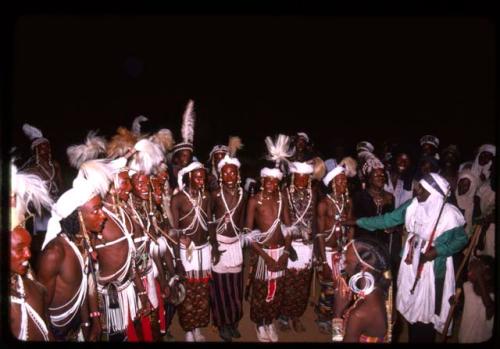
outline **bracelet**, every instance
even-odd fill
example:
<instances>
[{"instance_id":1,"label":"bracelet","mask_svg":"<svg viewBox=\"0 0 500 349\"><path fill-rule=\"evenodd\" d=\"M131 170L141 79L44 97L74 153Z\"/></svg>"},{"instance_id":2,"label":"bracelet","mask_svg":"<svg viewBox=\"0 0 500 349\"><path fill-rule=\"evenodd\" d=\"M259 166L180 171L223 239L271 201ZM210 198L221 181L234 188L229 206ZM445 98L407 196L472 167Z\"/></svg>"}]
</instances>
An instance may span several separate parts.
<instances>
[{"instance_id":1,"label":"bracelet","mask_svg":"<svg viewBox=\"0 0 500 349\"><path fill-rule=\"evenodd\" d=\"M100 317L101 315L102 314L98 311L94 311L96 312L91 312L90 314L90 318Z\"/></svg>"},{"instance_id":2,"label":"bracelet","mask_svg":"<svg viewBox=\"0 0 500 349\"><path fill-rule=\"evenodd\" d=\"M343 319L339 318L336 318L332 319L332 341L335 342L339 342L343 341L344 333L344 323Z\"/></svg>"},{"instance_id":3,"label":"bracelet","mask_svg":"<svg viewBox=\"0 0 500 349\"><path fill-rule=\"evenodd\" d=\"M86 328L90 327L90 323L88 322L83 322L82 324L81 322L81 327L85 327Z\"/></svg>"}]
</instances>

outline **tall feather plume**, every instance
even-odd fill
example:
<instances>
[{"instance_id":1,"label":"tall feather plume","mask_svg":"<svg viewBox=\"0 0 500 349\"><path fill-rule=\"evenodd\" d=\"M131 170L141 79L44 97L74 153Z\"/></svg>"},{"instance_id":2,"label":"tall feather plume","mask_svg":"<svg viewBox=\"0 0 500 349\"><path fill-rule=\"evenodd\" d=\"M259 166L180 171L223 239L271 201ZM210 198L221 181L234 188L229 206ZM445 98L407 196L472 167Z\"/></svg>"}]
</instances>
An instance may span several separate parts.
<instances>
[{"instance_id":1,"label":"tall feather plume","mask_svg":"<svg viewBox=\"0 0 500 349\"><path fill-rule=\"evenodd\" d=\"M22 129L23 131L30 140L34 140L34 139L43 137L42 131L37 128L26 123L24 125L23 123Z\"/></svg>"},{"instance_id":2,"label":"tall feather plume","mask_svg":"<svg viewBox=\"0 0 500 349\"><path fill-rule=\"evenodd\" d=\"M274 161L277 167L281 162L288 162L287 158L293 156L295 152L294 148L290 149L290 139L287 135L279 134L274 144L270 137L266 137L265 142L268 150L268 154L266 157L267 160Z\"/></svg>"},{"instance_id":3,"label":"tall feather plume","mask_svg":"<svg viewBox=\"0 0 500 349\"><path fill-rule=\"evenodd\" d=\"M148 118L142 115L140 115L135 118L132 124L132 133L137 136L139 136L141 132L141 122L149 121L148 120Z\"/></svg>"},{"instance_id":4,"label":"tall feather plume","mask_svg":"<svg viewBox=\"0 0 500 349\"><path fill-rule=\"evenodd\" d=\"M244 145L243 145L240 137L236 136L233 136L229 138L228 146L229 150L229 154L231 157L235 157L237 151L241 149Z\"/></svg>"},{"instance_id":5,"label":"tall feather plume","mask_svg":"<svg viewBox=\"0 0 500 349\"><path fill-rule=\"evenodd\" d=\"M134 147L137 151L133 156L131 162L129 166L132 170L144 172L146 175L150 175L161 163L164 159L163 153L159 145L156 144L147 139L143 139L136 143Z\"/></svg>"},{"instance_id":6,"label":"tall feather plume","mask_svg":"<svg viewBox=\"0 0 500 349\"><path fill-rule=\"evenodd\" d=\"M38 177L37 175L25 173L18 171L15 165L11 164L11 190L16 196L16 209L19 215L23 215L27 210L29 213L29 204L32 204L36 212L40 215L42 207L43 207L50 211L53 204L53 201L48 192L47 182Z\"/></svg>"},{"instance_id":7,"label":"tall feather plume","mask_svg":"<svg viewBox=\"0 0 500 349\"><path fill-rule=\"evenodd\" d=\"M194 100L189 100L183 115L181 131L183 142L185 142L193 144L194 134L195 119L194 104Z\"/></svg>"},{"instance_id":8,"label":"tall feather plume","mask_svg":"<svg viewBox=\"0 0 500 349\"><path fill-rule=\"evenodd\" d=\"M78 169L83 162L94 159L98 158L102 154L106 154L106 141L104 137L98 136L96 131L90 131L87 136L85 143L80 145L74 145L67 148L67 153L70 164L75 168Z\"/></svg>"},{"instance_id":9,"label":"tall feather plume","mask_svg":"<svg viewBox=\"0 0 500 349\"><path fill-rule=\"evenodd\" d=\"M137 138L134 134L124 127L119 127L117 130L117 134L113 136L111 140L108 142L106 151L108 158L114 159L123 156L127 153L129 149L133 148L135 143L137 142Z\"/></svg>"},{"instance_id":10,"label":"tall feather plume","mask_svg":"<svg viewBox=\"0 0 500 349\"><path fill-rule=\"evenodd\" d=\"M161 129L156 133L149 138L149 140L158 145L159 145L164 153L170 152L175 143L172 133L169 129Z\"/></svg>"},{"instance_id":11,"label":"tall feather plume","mask_svg":"<svg viewBox=\"0 0 500 349\"><path fill-rule=\"evenodd\" d=\"M109 186L113 179L113 174L114 172L112 167L107 159L97 159L93 160L89 160L80 165L79 175L83 176L91 185L95 190L98 193L103 197L105 196L109 189Z\"/></svg>"}]
</instances>

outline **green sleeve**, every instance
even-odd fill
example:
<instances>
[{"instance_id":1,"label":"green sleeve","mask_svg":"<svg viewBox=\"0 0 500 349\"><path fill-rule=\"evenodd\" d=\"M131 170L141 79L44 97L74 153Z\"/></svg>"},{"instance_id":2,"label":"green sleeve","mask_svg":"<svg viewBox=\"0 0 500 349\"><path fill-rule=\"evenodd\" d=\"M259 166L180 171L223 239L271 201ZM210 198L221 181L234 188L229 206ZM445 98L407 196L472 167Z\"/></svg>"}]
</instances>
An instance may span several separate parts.
<instances>
[{"instance_id":1,"label":"green sleeve","mask_svg":"<svg viewBox=\"0 0 500 349\"><path fill-rule=\"evenodd\" d=\"M434 270L435 278L444 278L446 269L446 259L451 256L461 251L468 242L468 238L463 227L464 226L460 226L449 230L443 233L435 239L434 243L434 247L437 253L437 257L434 261Z\"/></svg>"},{"instance_id":2,"label":"green sleeve","mask_svg":"<svg viewBox=\"0 0 500 349\"><path fill-rule=\"evenodd\" d=\"M379 216L359 218L356 221L357 226L369 231L381 230L389 228L403 224L405 221L405 215L407 207L410 205L413 199L410 199L399 207L393 211Z\"/></svg>"}]
</instances>

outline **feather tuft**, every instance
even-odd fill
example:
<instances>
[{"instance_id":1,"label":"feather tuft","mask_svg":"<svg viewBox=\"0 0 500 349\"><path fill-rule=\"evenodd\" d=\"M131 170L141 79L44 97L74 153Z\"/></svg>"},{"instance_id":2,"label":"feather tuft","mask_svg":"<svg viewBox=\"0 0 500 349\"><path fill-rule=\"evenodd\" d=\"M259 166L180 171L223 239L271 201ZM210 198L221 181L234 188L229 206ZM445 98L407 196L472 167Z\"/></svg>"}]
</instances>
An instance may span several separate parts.
<instances>
[{"instance_id":1,"label":"feather tuft","mask_svg":"<svg viewBox=\"0 0 500 349\"><path fill-rule=\"evenodd\" d=\"M181 129L181 133L183 141L187 143L193 144L194 134L195 119L194 104L194 100L189 100L184 113L183 116Z\"/></svg>"},{"instance_id":2,"label":"feather tuft","mask_svg":"<svg viewBox=\"0 0 500 349\"><path fill-rule=\"evenodd\" d=\"M287 135L279 134L274 144L271 137L266 137L265 142L268 150L268 154L266 157L267 160L274 161L277 168L281 162L288 162L287 158L293 156L296 150L293 148L290 149L290 139Z\"/></svg>"},{"instance_id":3,"label":"feather tuft","mask_svg":"<svg viewBox=\"0 0 500 349\"><path fill-rule=\"evenodd\" d=\"M350 157L346 157L341 160L340 165L344 166L345 170L346 176L351 178L355 176L356 176L357 170L357 162L354 158Z\"/></svg>"},{"instance_id":4,"label":"feather tuft","mask_svg":"<svg viewBox=\"0 0 500 349\"><path fill-rule=\"evenodd\" d=\"M81 164L79 171L79 176L83 176L90 184L92 188L104 198L109 189L109 186L113 179L114 172L113 167L109 164L109 160L105 159L95 159L93 160L89 160Z\"/></svg>"},{"instance_id":5,"label":"feather tuft","mask_svg":"<svg viewBox=\"0 0 500 349\"><path fill-rule=\"evenodd\" d=\"M139 136L141 133L141 122L149 121L148 120L148 118L142 115L140 115L135 118L132 124L132 133L137 136Z\"/></svg>"},{"instance_id":6,"label":"feather tuft","mask_svg":"<svg viewBox=\"0 0 500 349\"><path fill-rule=\"evenodd\" d=\"M231 157L235 157L237 151L240 150L243 146L242 142L240 137L237 136L233 136L229 138L228 146L229 150L229 154Z\"/></svg>"},{"instance_id":7,"label":"feather tuft","mask_svg":"<svg viewBox=\"0 0 500 349\"><path fill-rule=\"evenodd\" d=\"M85 143L80 145L74 145L67 148L67 153L70 164L75 168L78 169L83 162L94 159L98 158L102 154L106 154L106 141L104 137L98 136L96 131L90 131L87 136Z\"/></svg>"},{"instance_id":8,"label":"feather tuft","mask_svg":"<svg viewBox=\"0 0 500 349\"><path fill-rule=\"evenodd\" d=\"M47 182L38 177L37 175L25 173L17 170L15 165L11 163L11 191L16 197L16 211L19 216L24 216L25 212L27 211L31 213L28 206L32 204L36 212L40 215L42 207L50 211L53 204L53 201L48 191Z\"/></svg>"},{"instance_id":9,"label":"feather tuft","mask_svg":"<svg viewBox=\"0 0 500 349\"><path fill-rule=\"evenodd\" d=\"M117 130L117 134L113 136L111 140L108 142L106 151L108 158L114 159L125 155L128 151L134 147L134 145L137 141L137 137L130 131L124 127L119 127Z\"/></svg>"},{"instance_id":10,"label":"feather tuft","mask_svg":"<svg viewBox=\"0 0 500 349\"><path fill-rule=\"evenodd\" d=\"M26 123L24 125L23 123L22 129L25 134L30 140L34 140L34 139L43 137L43 135L40 129L37 128Z\"/></svg>"},{"instance_id":11,"label":"feather tuft","mask_svg":"<svg viewBox=\"0 0 500 349\"><path fill-rule=\"evenodd\" d=\"M143 139L135 144L134 149L138 151L132 156L130 166L129 164L130 169L138 172L142 172L148 175L152 174L156 169L164 160L164 156L160 146L154 143L147 139Z\"/></svg>"},{"instance_id":12,"label":"feather tuft","mask_svg":"<svg viewBox=\"0 0 500 349\"><path fill-rule=\"evenodd\" d=\"M170 152L173 147L175 143L172 133L169 129L161 129L156 133L149 138L150 141L160 146L163 152L165 153Z\"/></svg>"}]
</instances>

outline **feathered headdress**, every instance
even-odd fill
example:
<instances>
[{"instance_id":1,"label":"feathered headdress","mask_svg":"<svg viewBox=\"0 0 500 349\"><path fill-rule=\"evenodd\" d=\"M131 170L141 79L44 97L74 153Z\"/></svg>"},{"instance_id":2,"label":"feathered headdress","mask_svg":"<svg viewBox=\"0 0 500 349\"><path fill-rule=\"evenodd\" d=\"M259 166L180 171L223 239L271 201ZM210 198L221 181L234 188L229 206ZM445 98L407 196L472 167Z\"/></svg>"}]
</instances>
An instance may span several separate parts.
<instances>
[{"instance_id":1,"label":"feathered headdress","mask_svg":"<svg viewBox=\"0 0 500 349\"><path fill-rule=\"evenodd\" d=\"M340 165L344 166L345 168L345 172L347 177L351 177L351 178L355 176L357 172L357 164L356 160L351 157L346 157L341 160Z\"/></svg>"},{"instance_id":2,"label":"feathered headdress","mask_svg":"<svg viewBox=\"0 0 500 349\"><path fill-rule=\"evenodd\" d=\"M139 137L141 133L141 122L148 121L148 118L142 115L140 115L135 118L132 124L131 132L137 137Z\"/></svg>"},{"instance_id":3,"label":"feathered headdress","mask_svg":"<svg viewBox=\"0 0 500 349\"><path fill-rule=\"evenodd\" d=\"M110 183L113 181L114 170L110 163L108 159L96 159L87 161L81 164L77 178L80 177L85 179L90 187L92 187L94 192L104 197L108 192Z\"/></svg>"},{"instance_id":4,"label":"feathered headdress","mask_svg":"<svg viewBox=\"0 0 500 349\"><path fill-rule=\"evenodd\" d=\"M164 161L164 156L160 146L154 143L147 139L143 139L134 144L134 149L138 151L132 156L131 161L129 166L131 170L138 172L142 172L148 175L154 172L159 165Z\"/></svg>"},{"instance_id":5,"label":"feathered headdress","mask_svg":"<svg viewBox=\"0 0 500 349\"><path fill-rule=\"evenodd\" d=\"M37 128L26 123L22 125L22 129L26 136L32 141L31 148L32 149L38 145L44 142L49 142L48 139L44 138L42 133L40 129Z\"/></svg>"},{"instance_id":6,"label":"feathered headdress","mask_svg":"<svg viewBox=\"0 0 500 349\"><path fill-rule=\"evenodd\" d=\"M181 130L182 142L175 145L173 149L173 154L181 150L186 149L193 151L194 130L195 122L194 100L189 100L183 115L182 122Z\"/></svg>"},{"instance_id":7,"label":"feathered headdress","mask_svg":"<svg viewBox=\"0 0 500 349\"><path fill-rule=\"evenodd\" d=\"M383 169L384 167L383 163L375 156L371 156L366 159L364 163L362 168L362 172L363 176L367 177L374 169Z\"/></svg>"},{"instance_id":8,"label":"feathered headdress","mask_svg":"<svg viewBox=\"0 0 500 349\"><path fill-rule=\"evenodd\" d=\"M137 141L137 137L130 131L124 127L119 127L117 130L117 134L113 136L111 140L108 142L106 151L108 158L114 159L125 155L128 151L134 147L134 145Z\"/></svg>"},{"instance_id":9,"label":"feathered headdress","mask_svg":"<svg viewBox=\"0 0 500 349\"><path fill-rule=\"evenodd\" d=\"M271 137L266 137L265 142L268 150L268 154L265 159L275 162L277 168L283 162L288 162L287 158L293 156L295 152L294 148L290 149L290 139L287 135L279 134L274 144Z\"/></svg>"},{"instance_id":10,"label":"feathered headdress","mask_svg":"<svg viewBox=\"0 0 500 349\"><path fill-rule=\"evenodd\" d=\"M244 145L243 145L240 137L236 136L233 136L229 138L228 146L229 154L231 157L235 157L237 151L243 148Z\"/></svg>"},{"instance_id":11,"label":"feathered headdress","mask_svg":"<svg viewBox=\"0 0 500 349\"><path fill-rule=\"evenodd\" d=\"M82 163L89 160L96 159L101 155L106 153L106 142L105 138L97 135L97 131L90 131L87 136L86 140L84 144L76 145L71 146L67 148L67 155L70 163L74 168L78 169Z\"/></svg>"},{"instance_id":12,"label":"feathered headdress","mask_svg":"<svg viewBox=\"0 0 500 349\"><path fill-rule=\"evenodd\" d=\"M159 131L154 134L150 137L149 138L150 141L160 146L163 152L167 153L171 151L175 143L172 133L169 129L160 129Z\"/></svg>"},{"instance_id":13,"label":"feathered headdress","mask_svg":"<svg viewBox=\"0 0 500 349\"><path fill-rule=\"evenodd\" d=\"M33 174L29 174L18 171L15 165L11 163L11 195L15 197L16 203L15 207L11 207L11 229L22 223L26 212L32 213L29 209L29 205L30 203L40 216L42 207L43 207L50 211L53 203L48 191L47 182L43 180L39 177Z\"/></svg>"}]
</instances>

